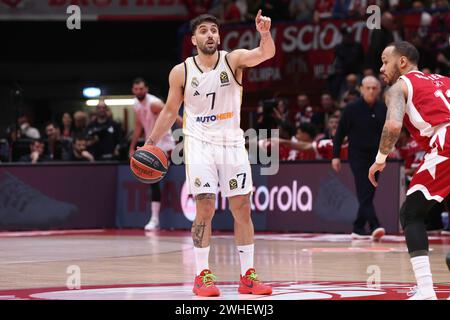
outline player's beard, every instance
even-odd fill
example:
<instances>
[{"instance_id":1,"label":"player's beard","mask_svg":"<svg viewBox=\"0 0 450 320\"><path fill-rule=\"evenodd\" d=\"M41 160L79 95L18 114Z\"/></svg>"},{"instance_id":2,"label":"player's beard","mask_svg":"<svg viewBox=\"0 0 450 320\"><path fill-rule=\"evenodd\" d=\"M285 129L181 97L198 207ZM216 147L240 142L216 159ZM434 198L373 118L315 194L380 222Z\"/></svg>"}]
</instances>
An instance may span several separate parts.
<instances>
[{"instance_id":1,"label":"player's beard","mask_svg":"<svg viewBox=\"0 0 450 320\"><path fill-rule=\"evenodd\" d=\"M145 99L146 95L141 95L143 96L136 96L136 97L139 101L143 101Z\"/></svg>"},{"instance_id":2,"label":"player's beard","mask_svg":"<svg viewBox=\"0 0 450 320\"><path fill-rule=\"evenodd\" d=\"M391 79L387 79L390 81L388 81L388 85L391 86L396 83L396 82L400 77L402 75L400 71L400 68L397 66L396 66L392 76Z\"/></svg>"},{"instance_id":3,"label":"player's beard","mask_svg":"<svg viewBox=\"0 0 450 320\"><path fill-rule=\"evenodd\" d=\"M217 50L217 44L215 44L215 46L211 48L208 48L207 45L200 45L197 47L199 51L200 51L205 55L214 55Z\"/></svg>"}]
</instances>

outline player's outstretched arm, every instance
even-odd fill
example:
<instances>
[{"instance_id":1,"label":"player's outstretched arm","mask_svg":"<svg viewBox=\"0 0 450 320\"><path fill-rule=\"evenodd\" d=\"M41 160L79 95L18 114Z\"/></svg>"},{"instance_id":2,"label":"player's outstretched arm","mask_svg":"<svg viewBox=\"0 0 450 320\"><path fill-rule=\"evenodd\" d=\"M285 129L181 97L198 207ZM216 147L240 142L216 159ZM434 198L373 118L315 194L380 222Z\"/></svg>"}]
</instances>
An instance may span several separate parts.
<instances>
[{"instance_id":1,"label":"player's outstretched arm","mask_svg":"<svg viewBox=\"0 0 450 320\"><path fill-rule=\"evenodd\" d=\"M394 148L397 141L400 135L403 124L403 119L405 114L406 106L407 90L405 82L401 80L399 80L388 90L385 97L387 108L388 108L385 122L381 137L378 154L374 163L369 170L369 179L376 188L377 184L375 177L375 173L378 171L383 171L386 165L386 159L389 154Z\"/></svg>"},{"instance_id":2,"label":"player's outstretched arm","mask_svg":"<svg viewBox=\"0 0 450 320\"><path fill-rule=\"evenodd\" d=\"M262 16L260 9L255 19L256 28L259 33L261 38L260 43L258 47L251 50L243 49L238 49L231 52L228 56L231 62L231 64L238 68L252 67L257 65L273 57L276 51L274 41L272 37L270 32L271 20L269 17Z\"/></svg>"},{"instance_id":3,"label":"player's outstretched arm","mask_svg":"<svg viewBox=\"0 0 450 320\"><path fill-rule=\"evenodd\" d=\"M283 144L286 145L295 150L314 150L314 144L310 142L298 141L287 140L287 139L274 138L274 140L278 142L279 144Z\"/></svg>"},{"instance_id":4,"label":"player's outstretched arm","mask_svg":"<svg viewBox=\"0 0 450 320\"><path fill-rule=\"evenodd\" d=\"M146 142L146 144L156 144L159 140L173 125L177 118L180 107L183 100L184 67L183 64L177 64L171 71L169 75L169 91L168 95L167 100L157 119L154 127L149 137Z\"/></svg>"}]
</instances>

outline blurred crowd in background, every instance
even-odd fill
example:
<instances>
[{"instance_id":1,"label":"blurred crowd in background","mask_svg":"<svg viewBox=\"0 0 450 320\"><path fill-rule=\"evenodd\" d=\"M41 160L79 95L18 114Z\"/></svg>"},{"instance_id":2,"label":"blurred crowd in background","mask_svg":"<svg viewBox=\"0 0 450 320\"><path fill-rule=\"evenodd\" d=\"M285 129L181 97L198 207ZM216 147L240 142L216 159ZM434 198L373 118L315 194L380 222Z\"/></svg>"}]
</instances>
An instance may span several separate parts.
<instances>
[{"instance_id":1,"label":"blurred crowd in background","mask_svg":"<svg viewBox=\"0 0 450 320\"><path fill-rule=\"evenodd\" d=\"M259 8L274 21L289 20L317 22L327 19L365 18L367 6L374 4L382 8L381 29L372 30L367 51L356 41L352 29L344 24L341 28L342 40L334 49L333 73L329 75L319 99L313 99L299 87L297 97L284 97L274 93L273 99L263 100L254 108L252 125L256 129L280 129L280 138L293 141L316 142L314 149L298 150L286 144L280 144L280 161L300 161L331 160L333 141L341 116L347 105L361 98L361 81L366 76L372 75L380 81L379 98L382 102L386 85L379 74L381 52L388 43L397 40L410 40L418 49L421 56L419 68L425 73L438 73L448 76L450 72L450 8L448 0L420 1L396 0L383 1L379 0L264 0L258 1L234 0L185 0L191 17L207 12L217 15L223 23L252 22ZM114 121L111 108L101 99L97 107L72 113L62 112L54 115L46 124L36 123L25 113L17 115L17 122L11 124L0 143L0 162L10 162L35 163L53 161L83 161L87 162L116 160L127 161L130 135L125 132L124 124ZM404 131L395 151L390 157L405 160L407 171L411 174L420 162L423 151L419 149L408 133ZM400 19L395 19L398 12L421 12L421 25L417 31L405 38ZM345 160L345 142L341 158Z\"/></svg>"}]
</instances>

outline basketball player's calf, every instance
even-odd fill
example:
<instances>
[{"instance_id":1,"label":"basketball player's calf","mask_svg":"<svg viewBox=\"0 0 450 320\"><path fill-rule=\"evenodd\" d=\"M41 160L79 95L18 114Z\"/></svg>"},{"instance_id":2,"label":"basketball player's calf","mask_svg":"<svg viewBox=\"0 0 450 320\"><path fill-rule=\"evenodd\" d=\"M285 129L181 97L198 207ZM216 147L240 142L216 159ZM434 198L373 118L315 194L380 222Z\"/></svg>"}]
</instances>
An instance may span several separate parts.
<instances>
[{"instance_id":1,"label":"basketball player's calf","mask_svg":"<svg viewBox=\"0 0 450 320\"><path fill-rule=\"evenodd\" d=\"M428 238L426 230L425 221L426 215L429 211L437 202L433 200L427 200L419 190L407 196L407 197L400 211L400 216L401 224L404 230L406 241L417 283L418 291L410 298L413 300L432 300L436 299L436 294L433 288L433 282L428 254L429 250Z\"/></svg>"},{"instance_id":2,"label":"basketball player's calf","mask_svg":"<svg viewBox=\"0 0 450 320\"><path fill-rule=\"evenodd\" d=\"M196 201L196 216L191 229L194 246L194 251L196 266L196 274L193 291L196 295L203 296L220 296L220 291L215 285L215 275L209 270L209 255L210 247L211 227L212 219L215 212L215 194L200 194L195 197Z\"/></svg>"},{"instance_id":3,"label":"basketball player's calf","mask_svg":"<svg viewBox=\"0 0 450 320\"><path fill-rule=\"evenodd\" d=\"M253 294L268 295L272 293L272 289L271 287L260 282L254 268L254 229L251 217L250 194L234 196L229 198L230 208L234 218L234 225L235 241L239 253L241 268L240 282L238 292L244 294Z\"/></svg>"},{"instance_id":4,"label":"basketball player's calf","mask_svg":"<svg viewBox=\"0 0 450 320\"><path fill-rule=\"evenodd\" d=\"M158 183L151 184L151 218L144 228L145 230L150 231L155 230L159 228L159 216L161 205L161 195L160 182L156 182Z\"/></svg>"}]
</instances>

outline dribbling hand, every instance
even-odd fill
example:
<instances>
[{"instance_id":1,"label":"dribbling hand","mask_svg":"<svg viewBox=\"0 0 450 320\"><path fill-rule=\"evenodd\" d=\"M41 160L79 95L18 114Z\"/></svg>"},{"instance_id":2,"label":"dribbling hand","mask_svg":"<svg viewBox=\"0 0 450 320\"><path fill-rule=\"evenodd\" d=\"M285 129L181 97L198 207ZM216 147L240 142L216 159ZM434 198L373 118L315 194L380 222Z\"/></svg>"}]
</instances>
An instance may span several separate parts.
<instances>
[{"instance_id":1,"label":"dribbling hand","mask_svg":"<svg viewBox=\"0 0 450 320\"><path fill-rule=\"evenodd\" d=\"M257 31L261 34L268 33L270 30L271 23L271 19L270 17L262 16L262 12L261 9L259 9L255 21Z\"/></svg>"}]
</instances>

